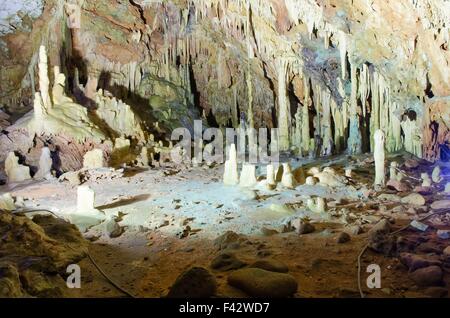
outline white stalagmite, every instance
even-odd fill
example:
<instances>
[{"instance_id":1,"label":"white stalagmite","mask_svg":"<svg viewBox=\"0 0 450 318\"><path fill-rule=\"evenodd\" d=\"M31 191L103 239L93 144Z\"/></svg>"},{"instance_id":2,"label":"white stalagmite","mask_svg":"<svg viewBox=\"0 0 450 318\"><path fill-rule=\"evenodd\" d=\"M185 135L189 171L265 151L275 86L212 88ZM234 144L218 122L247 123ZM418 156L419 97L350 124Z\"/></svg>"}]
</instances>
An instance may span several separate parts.
<instances>
[{"instance_id":1,"label":"white stalagmite","mask_svg":"<svg viewBox=\"0 0 450 318\"><path fill-rule=\"evenodd\" d=\"M397 179L398 173L397 175L398 163L396 161L392 161L390 165L390 172L389 177L390 175L390 180L396 181Z\"/></svg>"},{"instance_id":2,"label":"white stalagmite","mask_svg":"<svg viewBox=\"0 0 450 318\"><path fill-rule=\"evenodd\" d=\"M422 183L422 187L430 187L432 184L432 182L429 175L427 174L429 173L422 173L421 175Z\"/></svg>"},{"instance_id":3,"label":"white stalagmite","mask_svg":"<svg viewBox=\"0 0 450 318\"><path fill-rule=\"evenodd\" d=\"M243 164L242 169L240 177L240 181L239 185L242 187L251 187L255 186L257 182L256 173L256 169L255 165L249 164Z\"/></svg>"},{"instance_id":4,"label":"white stalagmite","mask_svg":"<svg viewBox=\"0 0 450 318\"><path fill-rule=\"evenodd\" d=\"M226 159L224 170L224 175L223 179L225 185L237 185L239 182L238 170L236 145L232 144L230 147L229 152L229 157L227 161Z\"/></svg>"},{"instance_id":5,"label":"white stalagmite","mask_svg":"<svg viewBox=\"0 0 450 318\"><path fill-rule=\"evenodd\" d=\"M48 111L52 107L52 103L49 92L49 87L50 83L48 75L48 58L45 46L41 45L39 52L39 62L38 66L39 70L39 87L44 109Z\"/></svg>"},{"instance_id":6,"label":"white stalagmite","mask_svg":"<svg viewBox=\"0 0 450 318\"><path fill-rule=\"evenodd\" d=\"M436 183L440 183L443 179L441 175L441 170L440 166L436 166L433 170L432 175L432 181Z\"/></svg>"},{"instance_id":7,"label":"white stalagmite","mask_svg":"<svg viewBox=\"0 0 450 318\"><path fill-rule=\"evenodd\" d=\"M31 179L30 172L30 168L26 166L19 164L19 159L15 154L14 152L10 152L7 157L5 161L5 172L8 178L8 183L20 182Z\"/></svg>"},{"instance_id":8,"label":"white stalagmite","mask_svg":"<svg viewBox=\"0 0 450 318\"><path fill-rule=\"evenodd\" d=\"M352 178L352 168L346 168L345 171L345 176L348 178Z\"/></svg>"},{"instance_id":9,"label":"white stalagmite","mask_svg":"<svg viewBox=\"0 0 450 318\"><path fill-rule=\"evenodd\" d=\"M275 170L273 165L272 164L268 164L266 168L266 175L267 173L266 181L268 185L274 185L276 184L275 177Z\"/></svg>"},{"instance_id":10,"label":"white stalagmite","mask_svg":"<svg viewBox=\"0 0 450 318\"><path fill-rule=\"evenodd\" d=\"M42 97L40 93L36 91L33 104L34 110L34 117L38 123L44 124L43 123L43 118L45 113L46 113L43 103Z\"/></svg>"},{"instance_id":11,"label":"white stalagmite","mask_svg":"<svg viewBox=\"0 0 450 318\"><path fill-rule=\"evenodd\" d=\"M6 193L2 195L0 195L0 210L12 211L16 209L16 207L13 198L10 193Z\"/></svg>"},{"instance_id":12,"label":"white stalagmite","mask_svg":"<svg viewBox=\"0 0 450 318\"><path fill-rule=\"evenodd\" d=\"M36 179L46 179L48 180L53 178L51 171L53 163L50 150L48 147L43 147L45 148L42 148L41 154L39 162L39 169L34 177Z\"/></svg>"},{"instance_id":13,"label":"white stalagmite","mask_svg":"<svg viewBox=\"0 0 450 318\"><path fill-rule=\"evenodd\" d=\"M307 207L313 212L318 213L322 213L326 212L326 209L327 207L325 199L321 197L319 197L315 199L311 198L307 200Z\"/></svg>"},{"instance_id":14,"label":"white stalagmite","mask_svg":"<svg viewBox=\"0 0 450 318\"><path fill-rule=\"evenodd\" d=\"M79 186L77 189L77 214L79 214L83 215L88 214L91 212L96 211L95 206L95 192L88 186Z\"/></svg>"},{"instance_id":15,"label":"white stalagmite","mask_svg":"<svg viewBox=\"0 0 450 318\"><path fill-rule=\"evenodd\" d=\"M310 176L306 178L305 184L308 185L312 186L316 185L317 182L316 181L315 177Z\"/></svg>"},{"instance_id":16,"label":"white stalagmite","mask_svg":"<svg viewBox=\"0 0 450 318\"><path fill-rule=\"evenodd\" d=\"M375 132L374 139L375 143L374 148L375 170L375 185L385 186L385 136L383 130L378 130Z\"/></svg>"},{"instance_id":17,"label":"white stalagmite","mask_svg":"<svg viewBox=\"0 0 450 318\"><path fill-rule=\"evenodd\" d=\"M291 167L289 163L283 163L283 173L281 183L283 186L289 189L294 189L296 185L296 183L294 175L293 175Z\"/></svg>"}]
</instances>

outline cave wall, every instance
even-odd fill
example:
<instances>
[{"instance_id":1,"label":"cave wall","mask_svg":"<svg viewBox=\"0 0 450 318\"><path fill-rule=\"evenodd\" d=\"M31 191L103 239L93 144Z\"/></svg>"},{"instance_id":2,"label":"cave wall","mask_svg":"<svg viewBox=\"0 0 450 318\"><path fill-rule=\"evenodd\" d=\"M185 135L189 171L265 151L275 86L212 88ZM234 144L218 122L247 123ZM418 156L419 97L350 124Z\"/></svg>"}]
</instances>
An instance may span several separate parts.
<instances>
[{"instance_id":1,"label":"cave wall","mask_svg":"<svg viewBox=\"0 0 450 318\"><path fill-rule=\"evenodd\" d=\"M194 118L201 114L210 125L237 127L243 117L253 127L280 127L281 147L305 155L318 151L322 156L346 150L351 153L373 150L373 133L380 128L386 131L388 151L406 150L418 156L431 160L439 159L439 145L449 140L449 22L450 2L442 0L367 1L359 0L254 0L246 1L234 0L112 1L76 0L70 1L47 1L40 18L32 14L23 19L26 27L7 32L0 38L1 58L1 104L11 115L22 113L31 108L31 97L36 85L36 53L40 44L46 44L50 53L50 65L61 65L68 78L68 87L75 96L78 81L87 89L77 98L85 104L93 99L97 88L103 88L165 124L171 129L180 125L190 126L186 118ZM81 6L80 28L67 28L67 21L70 17L67 2Z\"/></svg>"}]
</instances>

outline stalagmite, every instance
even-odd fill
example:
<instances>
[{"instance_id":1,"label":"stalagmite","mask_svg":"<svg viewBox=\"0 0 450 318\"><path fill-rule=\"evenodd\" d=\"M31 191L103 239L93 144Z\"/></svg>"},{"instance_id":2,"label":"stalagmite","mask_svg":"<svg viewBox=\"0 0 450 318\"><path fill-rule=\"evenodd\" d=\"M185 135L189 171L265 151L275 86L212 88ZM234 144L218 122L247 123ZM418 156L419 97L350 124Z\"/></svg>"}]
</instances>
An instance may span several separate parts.
<instances>
[{"instance_id":1,"label":"stalagmite","mask_svg":"<svg viewBox=\"0 0 450 318\"><path fill-rule=\"evenodd\" d=\"M352 178L352 168L346 168L345 171L345 176L348 178Z\"/></svg>"},{"instance_id":2,"label":"stalagmite","mask_svg":"<svg viewBox=\"0 0 450 318\"><path fill-rule=\"evenodd\" d=\"M242 169L240 177L240 181L239 185L242 187L251 187L255 186L257 182L256 173L256 169L255 165L249 164L243 164Z\"/></svg>"},{"instance_id":3,"label":"stalagmite","mask_svg":"<svg viewBox=\"0 0 450 318\"><path fill-rule=\"evenodd\" d=\"M422 173L421 175L422 183L422 187L430 187L432 184L432 182L428 174L429 173Z\"/></svg>"},{"instance_id":4,"label":"stalagmite","mask_svg":"<svg viewBox=\"0 0 450 318\"><path fill-rule=\"evenodd\" d=\"M6 193L2 195L0 195L0 210L10 211L14 211L16 208L13 197L12 197L10 193Z\"/></svg>"},{"instance_id":5,"label":"stalagmite","mask_svg":"<svg viewBox=\"0 0 450 318\"><path fill-rule=\"evenodd\" d=\"M294 175L293 175L291 167L289 163L283 163L283 173L281 181L282 186L289 189L294 189L296 185L296 181Z\"/></svg>"},{"instance_id":6,"label":"stalagmite","mask_svg":"<svg viewBox=\"0 0 450 318\"><path fill-rule=\"evenodd\" d=\"M223 179L225 185L237 185L239 182L238 170L237 159L236 145L233 143L230 147L228 160L226 160L224 170L224 175Z\"/></svg>"},{"instance_id":7,"label":"stalagmite","mask_svg":"<svg viewBox=\"0 0 450 318\"><path fill-rule=\"evenodd\" d=\"M95 208L95 192L88 186L79 186L77 189L77 213L80 214L85 215L83 214L88 214L93 211L97 211Z\"/></svg>"},{"instance_id":8,"label":"stalagmite","mask_svg":"<svg viewBox=\"0 0 450 318\"><path fill-rule=\"evenodd\" d=\"M326 209L327 207L325 199L321 197L317 197L316 199L312 198L308 199L307 202L307 207L313 212L318 213L322 213L326 212Z\"/></svg>"},{"instance_id":9,"label":"stalagmite","mask_svg":"<svg viewBox=\"0 0 450 318\"><path fill-rule=\"evenodd\" d=\"M447 183L445 187L445 190L443 191L447 194L450 194L450 183Z\"/></svg>"},{"instance_id":10,"label":"stalagmite","mask_svg":"<svg viewBox=\"0 0 450 318\"><path fill-rule=\"evenodd\" d=\"M45 148L42 148L41 154L39 162L39 169L34 177L36 179L46 179L48 180L53 178L51 171L53 163L50 150L48 147L43 147Z\"/></svg>"},{"instance_id":11,"label":"stalagmite","mask_svg":"<svg viewBox=\"0 0 450 318\"><path fill-rule=\"evenodd\" d=\"M266 168L266 175L267 173L266 181L268 185L274 185L276 184L275 177L275 170L273 165L272 164L268 164Z\"/></svg>"},{"instance_id":12,"label":"stalagmite","mask_svg":"<svg viewBox=\"0 0 450 318\"><path fill-rule=\"evenodd\" d=\"M104 162L103 151L100 149L95 149L93 150L88 152L84 155L83 162L83 168L88 169L96 169L104 167Z\"/></svg>"},{"instance_id":13,"label":"stalagmite","mask_svg":"<svg viewBox=\"0 0 450 318\"><path fill-rule=\"evenodd\" d=\"M374 135L375 141L374 153L375 165L375 185L381 186L385 186L385 136L383 130L377 130Z\"/></svg>"},{"instance_id":14,"label":"stalagmite","mask_svg":"<svg viewBox=\"0 0 450 318\"><path fill-rule=\"evenodd\" d=\"M34 117L37 122L42 124L43 126L43 118L45 113L46 113L43 103L41 94L38 92L36 92L34 98L33 106L34 108Z\"/></svg>"},{"instance_id":15,"label":"stalagmite","mask_svg":"<svg viewBox=\"0 0 450 318\"><path fill-rule=\"evenodd\" d=\"M11 183L20 182L31 179L30 172L30 168L26 166L19 164L19 157L16 156L14 152L10 152L7 157L5 161L5 172L8 178L8 182Z\"/></svg>"},{"instance_id":16,"label":"stalagmite","mask_svg":"<svg viewBox=\"0 0 450 318\"><path fill-rule=\"evenodd\" d=\"M317 181L316 183L316 179L315 177L309 176L308 178L307 176L305 183L306 185L310 185L312 186L316 185Z\"/></svg>"},{"instance_id":17,"label":"stalagmite","mask_svg":"<svg viewBox=\"0 0 450 318\"><path fill-rule=\"evenodd\" d=\"M435 183L440 183L443 179L441 175L441 170L440 166L436 166L433 170L432 175L432 181Z\"/></svg>"},{"instance_id":18,"label":"stalagmite","mask_svg":"<svg viewBox=\"0 0 450 318\"><path fill-rule=\"evenodd\" d=\"M49 87L50 83L48 75L48 59L46 49L46 47L42 45L39 51L39 62L38 66L39 70L39 86L40 92L42 99L43 104L43 108L47 111L52 107L52 103L49 92Z\"/></svg>"},{"instance_id":19,"label":"stalagmite","mask_svg":"<svg viewBox=\"0 0 450 318\"><path fill-rule=\"evenodd\" d=\"M396 161L392 161L390 165L390 180L397 181L398 179L399 173L397 172L398 170L398 163Z\"/></svg>"}]
</instances>

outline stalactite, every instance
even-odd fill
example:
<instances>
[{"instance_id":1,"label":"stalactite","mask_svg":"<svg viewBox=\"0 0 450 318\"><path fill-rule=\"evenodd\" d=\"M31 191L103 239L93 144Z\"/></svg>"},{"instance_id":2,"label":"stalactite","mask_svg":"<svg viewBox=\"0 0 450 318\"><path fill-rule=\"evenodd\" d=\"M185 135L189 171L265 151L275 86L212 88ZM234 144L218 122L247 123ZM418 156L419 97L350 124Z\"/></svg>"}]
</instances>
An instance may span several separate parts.
<instances>
[{"instance_id":1,"label":"stalactite","mask_svg":"<svg viewBox=\"0 0 450 318\"><path fill-rule=\"evenodd\" d=\"M347 77L347 36L344 32L340 31L339 32L339 48L340 52L341 66L342 78L344 81Z\"/></svg>"},{"instance_id":2,"label":"stalactite","mask_svg":"<svg viewBox=\"0 0 450 318\"><path fill-rule=\"evenodd\" d=\"M305 95L304 104L302 108L302 151L304 155L308 155L310 148L310 133L309 110L310 105L311 107L310 87L310 83L308 78L304 78L304 89Z\"/></svg>"},{"instance_id":3,"label":"stalactite","mask_svg":"<svg viewBox=\"0 0 450 318\"><path fill-rule=\"evenodd\" d=\"M366 118L367 112L366 102L370 92L370 74L368 66L364 63L360 72L359 89L359 93L361 97L362 111L362 116Z\"/></svg>"},{"instance_id":4,"label":"stalactite","mask_svg":"<svg viewBox=\"0 0 450 318\"><path fill-rule=\"evenodd\" d=\"M252 72L252 67L251 63L254 56L252 47L251 42L251 35L250 28L251 30L250 12L251 8L250 4L250 0L246 0L246 15L245 34L247 50L247 72L246 81L247 85L248 105L248 115L247 113L249 127L252 128L254 127L253 101L253 95Z\"/></svg>"},{"instance_id":5,"label":"stalactite","mask_svg":"<svg viewBox=\"0 0 450 318\"><path fill-rule=\"evenodd\" d=\"M333 148L331 117L331 105L330 107L331 100L331 96L329 92L325 90L321 91L322 96L321 101L322 99L322 120L321 124L322 140L323 140L322 145L322 156L328 156L332 154Z\"/></svg>"},{"instance_id":6,"label":"stalactite","mask_svg":"<svg viewBox=\"0 0 450 318\"><path fill-rule=\"evenodd\" d=\"M420 139L421 133L421 125L416 122L418 121L407 119L400 123L403 130L404 135L402 144L403 143L405 150L421 158L423 154L422 149L423 144L421 138Z\"/></svg>"},{"instance_id":7,"label":"stalactite","mask_svg":"<svg viewBox=\"0 0 450 318\"><path fill-rule=\"evenodd\" d=\"M360 154L362 151L362 143L359 120L357 98L358 81L357 72L357 68L355 64L351 62L351 88L350 111L350 129L348 143L348 149L349 153L354 154Z\"/></svg>"},{"instance_id":8,"label":"stalactite","mask_svg":"<svg viewBox=\"0 0 450 318\"><path fill-rule=\"evenodd\" d=\"M278 88L278 103L279 107L278 122L278 126L280 133L280 150L285 151L289 150L290 145L289 141L290 131L290 125L291 121L290 114L290 106L289 101L287 97L287 75L289 67L289 61L285 58L279 58L276 64L277 68Z\"/></svg>"}]
</instances>

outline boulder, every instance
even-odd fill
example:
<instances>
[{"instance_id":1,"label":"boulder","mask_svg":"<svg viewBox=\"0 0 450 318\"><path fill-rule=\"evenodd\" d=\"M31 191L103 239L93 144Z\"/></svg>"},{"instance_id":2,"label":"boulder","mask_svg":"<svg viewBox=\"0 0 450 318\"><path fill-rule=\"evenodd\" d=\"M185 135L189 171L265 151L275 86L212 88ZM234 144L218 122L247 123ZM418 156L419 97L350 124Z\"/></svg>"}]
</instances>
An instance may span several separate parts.
<instances>
[{"instance_id":1,"label":"boulder","mask_svg":"<svg viewBox=\"0 0 450 318\"><path fill-rule=\"evenodd\" d=\"M215 278L209 271L204 268L198 267L193 267L180 275L172 286L167 296L169 298L208 298L214 296L217 288L217 283Z\"/></svg>"},{"instance_id":2,"label":"boulder","mask_svg":"<svg viewBox=\"0 0 450 318\"><path fill-rule=\"evenodd\" d=\"M297 292L298 284L294 277L288 274L272 272L258 268L248 268L244 269L241 269L232 273L228 278L228 283L232 286L241 290L253 297L283 298L291 296Z\"/></svg>"},{"instance_id":3,"label":"boulder","mask_svg":"<svg viewBox=\"0 0 450 318\"><path fill-rule=\"evenodd\" d=\"M411 279L420 287L438 286L442 285L443 273L442 269L438 266L430 266L428 267L421 268L417 270L410 274Z\"/></svg>"}]
</instances>

